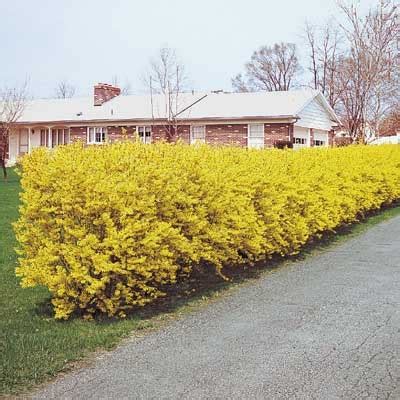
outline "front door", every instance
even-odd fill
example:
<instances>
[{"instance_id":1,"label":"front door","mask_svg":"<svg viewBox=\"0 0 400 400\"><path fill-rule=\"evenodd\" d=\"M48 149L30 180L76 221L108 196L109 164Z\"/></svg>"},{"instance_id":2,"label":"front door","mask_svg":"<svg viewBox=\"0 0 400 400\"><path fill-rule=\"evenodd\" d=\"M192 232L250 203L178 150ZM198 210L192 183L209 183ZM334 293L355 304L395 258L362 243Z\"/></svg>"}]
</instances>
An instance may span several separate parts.
<instances>
[{"instance_id":1,"label":"front door","mask_svg":"<svg viewBox=\"0 0 400 400\"><path fill-rule=\"evenodd\" d=\"M28 153L29 148L28 135L28 130L26 129L20 129L19 132L19 155L23 155Z\"/></svg>"}]
</instances>

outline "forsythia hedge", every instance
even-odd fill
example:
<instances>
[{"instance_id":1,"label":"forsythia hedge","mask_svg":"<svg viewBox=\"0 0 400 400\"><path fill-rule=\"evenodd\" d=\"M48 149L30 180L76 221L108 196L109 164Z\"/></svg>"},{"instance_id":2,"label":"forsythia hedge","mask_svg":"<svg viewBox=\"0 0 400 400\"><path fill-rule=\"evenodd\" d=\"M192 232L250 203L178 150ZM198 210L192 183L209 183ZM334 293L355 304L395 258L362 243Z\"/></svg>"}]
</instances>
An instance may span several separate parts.
<instances>
[{"instance_id":1,"label":"forsythia hedge","mask_svg":"<svg viewBox=\"0 0 400 400\"><path fill-rule=\"evenodd\" d=\"M238 148L159 144L122 143L110 145L85 147L80 144L61 147L52 152L40 148L22 159L22 202L20 218L15 227L19 244L20 266L16 269L24 287L43 285L51 292L56 318L67 318L78 309L88 317L98 312L124 317L127 310L150 302L163 294L163 285L172 284L189 274L193 266L214 266L219 273L226 264L237 265L271 257L275 254L285 255L294 254L309 240L346 223L354 222L365 213L400 199L400 145L368 146L331 149L281 150L250 150Z\"/></svg>"}]
</instances>

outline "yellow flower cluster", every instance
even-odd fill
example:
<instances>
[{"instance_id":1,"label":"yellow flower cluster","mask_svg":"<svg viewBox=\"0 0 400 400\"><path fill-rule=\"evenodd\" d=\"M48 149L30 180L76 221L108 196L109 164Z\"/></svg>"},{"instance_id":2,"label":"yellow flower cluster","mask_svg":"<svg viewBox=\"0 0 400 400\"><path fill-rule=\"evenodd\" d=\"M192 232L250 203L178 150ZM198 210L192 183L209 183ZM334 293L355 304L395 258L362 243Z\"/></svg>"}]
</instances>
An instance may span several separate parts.
<instances>
[{"instance_id":1,"label":"yellow flower cluster","mask_svg":"<svg viewBox=\"0 0 400 400\"><path fill-rule=\"evenodd\" d=\"M15 224L20 256L17 272L24 287L43 285L51 292L56 318L66 319L77 310L88 316L99 312L124 317L127 310L143 305L162 295L164 285L173 283L189 274L193 266L214 266L218 274L226 264L237 265L271 257L275 254L287 255L296 253L308 241L343 224L355 221L365 213L400 199L400 146L367 146L330 149L280 150L250 150L238 148L162 144L119 143L111 145L84 147L80 144L61 147L52 152L39 148L22 160L22 203L19 221Z\"/></svg>"}]
</instances>

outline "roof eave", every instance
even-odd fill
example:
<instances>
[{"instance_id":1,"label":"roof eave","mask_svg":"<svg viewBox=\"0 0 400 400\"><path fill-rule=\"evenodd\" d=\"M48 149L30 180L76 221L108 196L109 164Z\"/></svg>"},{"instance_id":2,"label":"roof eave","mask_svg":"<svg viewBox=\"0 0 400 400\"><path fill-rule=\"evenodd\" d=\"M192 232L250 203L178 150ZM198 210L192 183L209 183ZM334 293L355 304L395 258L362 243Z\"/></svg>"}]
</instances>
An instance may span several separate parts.
<instances>
[{"instance_id":1,"label":"roof eave","mask_svg":"<svg viewBox=\"0 0 400 400\"><path fill-rule=\"evenodd\" d=\"M14 124L19 125L34 125L47 126L58 125L62 124L67 125L73 124L74 125L80 125L88 123L119 123L136 121L140 122L147 121L158 121L156 122L166 121L166 118L158 118L150 119L146 118L124 119L118 119L115 118L111 119L93 119L71 120L59 120L37 121L18 121Z\"/></svg>"},{"instance_id":2,"label":"roof eave","mask_svg":"<svg viewBox=\"0 0 400 400\"><path fill-rule=\"evenodd\" d=\"M28 125L45 126L62 125L80 125L89 123L91 124L95 123L110 124L114 123L119 124L135 122L167 122L166 118L128 118L118 119L114 118L112 119L93 119L71 120L62 120L40 121L19 121L14 124L21 126ZM251 116L229 117L219 117L211 116L207 117L181 118L177 119L178 122L205 121L240 121L263 120L269 121L278 120L297 120L299 116L290 115L264 116Z\"/></svg>"},{"instance_id":3,"label":"roof eave","mask_svg":"<svg viewBox=\"0 0 400 400\"><path fill-rule=\"evenodd\" d=\"M297 117L298 116L290 115L281 115L271 116L259 115L257 116L248 116L232 117L228 116L220 117L215 116L199 117L185 118L179 119L179 121L183 120L190 121L208 121L206 120L214 121L219 120L217 121L222 121L226 120L226 121L255 120L273 120L292 119L296 119Z\"/></svg>"}]
</instances>

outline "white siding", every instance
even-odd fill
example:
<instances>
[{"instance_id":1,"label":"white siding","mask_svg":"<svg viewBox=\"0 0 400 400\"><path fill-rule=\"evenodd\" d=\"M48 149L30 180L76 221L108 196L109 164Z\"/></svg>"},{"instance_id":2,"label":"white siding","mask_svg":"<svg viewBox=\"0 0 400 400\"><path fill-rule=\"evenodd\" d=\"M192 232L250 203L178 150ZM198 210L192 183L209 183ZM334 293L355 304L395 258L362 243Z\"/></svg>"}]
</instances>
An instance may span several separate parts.
<instances>
[{"instance_id":1,"label":"white siding","mask_svg":"<svg viewBox=\"0 0 400 400\"><path fill-rule=\"evenodd\" d=\"M31 130L31 136L30 140L31 150L40 146L40 129L36 129L38 128Z\"/></svg>"},{"instance_id":2,"label":"white siding","mask_svg":"<svg viewBox=\"0 0 400 400\"><path fill-rule=\"evenodd\" d=\"M317 98L316 98L302 110L299 115L300 119L296 122L296 126L318 129L328 131L332 129L333 124L331 120L331 116Z\"/></svg>"}]
</instances>

